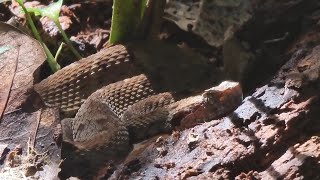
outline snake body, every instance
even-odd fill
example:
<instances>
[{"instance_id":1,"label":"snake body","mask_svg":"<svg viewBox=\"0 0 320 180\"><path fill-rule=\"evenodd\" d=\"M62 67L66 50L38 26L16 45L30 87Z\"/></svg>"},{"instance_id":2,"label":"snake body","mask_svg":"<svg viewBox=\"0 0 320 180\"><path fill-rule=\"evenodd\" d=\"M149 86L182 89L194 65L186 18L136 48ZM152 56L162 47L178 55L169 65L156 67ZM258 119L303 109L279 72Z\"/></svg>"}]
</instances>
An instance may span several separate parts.
<instances>
[{"instance_id":1,"label":"snake body","mask_svg":"<svg viewBox=\"0 0 320 180\"><path fill-rule=\"evenodd\" d=\"M46 104L59 107L64 112L68 114L75 114L86 99L95 91L106 85L122 80L133 75L137 74L137 69L132 63L130 55L126 49L126 47L122 45L116 45L99 52L86 58L80 60L66 67L45 79L34 86L35 91L38 93Z\"/></svg>"},{"instance_id":2,"label":"snake body","mask_svg":"<svg viewBox=\"0 0 320 180\"><path fill-rule=\"evenodd\" d=\"M132 144L138 142L156 134L171 131L174 119L182 119L189 124L202 122L210 119L219 117L235 109L241 101L242 93L239 84L234 84L215 87L214 91L209 91L205 94L187 98L196 89L204 90L205 85L212 84L217 74L198 58L192 54L182 52L177 48L167 47L156 43L151 46L139 43L134 45L116 45L74 63L52 75L35 86L36 91L47 104L60 107L63 112L70 114L77 112L74 118L67 118L62 121L63 138L66 150L71 147L72 151L63 151L62 155L65 160L62 166L66 169L68 176L88 177L89 172L94 172L107 161L116 161L126 156L132 150Z\"/></svg>"}]
</instances>

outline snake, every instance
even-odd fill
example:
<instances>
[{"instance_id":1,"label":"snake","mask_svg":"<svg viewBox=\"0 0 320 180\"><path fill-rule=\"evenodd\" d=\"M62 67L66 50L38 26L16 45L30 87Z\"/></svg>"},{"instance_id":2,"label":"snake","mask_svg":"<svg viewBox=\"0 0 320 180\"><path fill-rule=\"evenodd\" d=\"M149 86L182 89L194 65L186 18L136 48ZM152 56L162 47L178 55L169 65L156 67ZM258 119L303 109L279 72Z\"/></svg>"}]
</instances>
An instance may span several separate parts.
<instances>
[{"instance_id":1,"label":"snake","mask_svg":"<svg viewBox=\"0 0 320 180\"><path fill-rule=\"evenodd\" d=\"M134 144L161 133L169 133L177 126L188 128L200 123L224 116L233 111L242 102L242 92L239 83L227 81L208 89L208 85L216 85L221 75L219 70L212 68L205 59L189 51L183 50L179 47L158 42L147 42L143 41L126 44L119 44L108 47L95 54L71 64L38 83L34 85L34 89L40 96L47 106L58 106L66 118L61 121L64 147L62 153L63 162L61 168L67 170L68 176L77 176L86 179L107 162L119 161L129 154Z\"/></svg>"}]
</instances>

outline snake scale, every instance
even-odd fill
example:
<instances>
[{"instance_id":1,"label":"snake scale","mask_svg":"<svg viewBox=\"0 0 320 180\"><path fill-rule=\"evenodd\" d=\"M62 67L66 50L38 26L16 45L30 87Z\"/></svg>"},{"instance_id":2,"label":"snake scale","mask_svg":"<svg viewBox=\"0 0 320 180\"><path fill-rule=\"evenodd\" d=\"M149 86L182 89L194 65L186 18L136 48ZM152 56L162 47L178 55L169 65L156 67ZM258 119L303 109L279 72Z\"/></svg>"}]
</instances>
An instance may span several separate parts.
<instances>
[{"instance_id":1,"label":"snake scale","mask_svg":"<svg viewBox=\"0 0 320 180\"><path fill-rule=\"evenodd\" d=\"M52 75L34 86L35 90L47 105L58 106L68 117L76 113L75 118L67 118L62 121L63 139L66 149L73 149L62 153L64 160L62 167L68 167L68 176L88 177L89 173L95 171L107 161L115 161L123 159L132 149L132 145L149 137L160 133L169 132L174 128L172 124L179 124L189 126L223 116L232 111L239 105L242 99L242 92L238 83L225 83L206 91L202 94L194 96L195 93L203 92L209 85L216 84L215 80L219 80L219 71L209 66L205 60L190 52L182 50L175 46L165 45L158 42L136 42L131 44L111 46L97 53L72 64ZM183 121L174 122L178 119Z\"/></svg>"}]
</instances>

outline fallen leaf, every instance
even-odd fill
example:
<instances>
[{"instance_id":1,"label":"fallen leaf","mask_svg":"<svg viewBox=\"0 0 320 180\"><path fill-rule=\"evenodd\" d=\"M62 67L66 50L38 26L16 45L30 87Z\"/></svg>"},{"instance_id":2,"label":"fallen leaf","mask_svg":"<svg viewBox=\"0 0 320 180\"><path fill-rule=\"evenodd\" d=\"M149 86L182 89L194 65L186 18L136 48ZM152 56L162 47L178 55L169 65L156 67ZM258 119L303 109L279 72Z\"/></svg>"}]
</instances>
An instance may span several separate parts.
<instances>
[{"instance_id":1,"label":"fallen leaf","mask_svg":"<svg viewBox=\"0 0 320 180\"><path fill-rule=\"evenodd\" d=\"M32 87L35 81L34 76L36 71L45 60L46 58L45 54L40 44L36 40L14 27L5 23L0 22L0 35L1 39L0 46L2 49L0 56L0 120L5 112L9 112L18 109L21 105L27 98L27 93Z\"/></svg>"}]
</instances>

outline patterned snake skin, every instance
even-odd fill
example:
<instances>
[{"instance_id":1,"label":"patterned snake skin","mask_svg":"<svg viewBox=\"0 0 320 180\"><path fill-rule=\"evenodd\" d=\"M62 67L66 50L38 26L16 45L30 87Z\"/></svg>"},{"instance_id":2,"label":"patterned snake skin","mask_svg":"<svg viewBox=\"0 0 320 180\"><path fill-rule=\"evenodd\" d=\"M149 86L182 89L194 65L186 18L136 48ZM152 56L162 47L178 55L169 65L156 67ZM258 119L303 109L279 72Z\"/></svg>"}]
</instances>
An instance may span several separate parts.
<instances>
[{"instance_id":1,"label":"patterned snake skin","mask_svg":"<svg viewBox=\"0 0 320 180\"><path fill-rule=\"evenodd\" d=\"M39 93L46 104L60 107L62 111L73 114L77 111L88 96L98 89L104 86L123 79L128 76L136 74L136 69L130 59L129 53L123 45L116 45L108 48L108 51L101 51L87 58L85 58L66 67L47 78L34 86L35 91Z\"/></svg>"},{"instance_id":2,"label":"patterned snake skin","mask_svg":"<svg viewBox=\"0 0 320 180\"><path fill-rule=\"evenodd\" d=\"M192 116L186 116L185 122L189 123L197 118L202 122L210 119L219 117L235 109L241 101L242 93L239 84L233 84L229 88L216 89L213 94L218 94L214 98L214 105L205 105L208 101L201 95L185 99L195 90L202 91L214 82L214 77L219 75L215 70L211 69L198 57L176 48L168 47L157 44L150 46L139 44L132 45L116 45L81 60L66 67L39 83L34 88L46 104L60 107L62 111L69 115L77 112L74 118L67 118L62 121L64 147L61 155L65 159L62 165L62 170L67 169L67 176L79 176L85 178L95 171L107 161L116 161L126 156L131 150L133 144L156 134L171 131L173 120L181 117L181 111L185 114L197 114ZM210 111L203 115L203 109ZM68 148L72 151L63 150ZM169 52L167 55L162 52Z\"/></svg>"}]
</instances>

